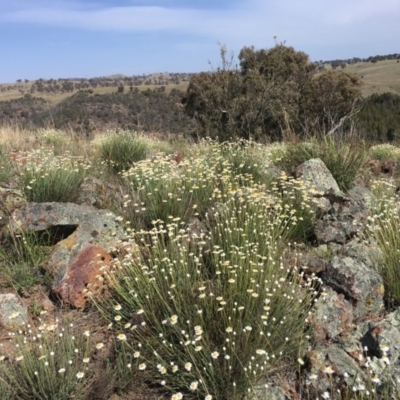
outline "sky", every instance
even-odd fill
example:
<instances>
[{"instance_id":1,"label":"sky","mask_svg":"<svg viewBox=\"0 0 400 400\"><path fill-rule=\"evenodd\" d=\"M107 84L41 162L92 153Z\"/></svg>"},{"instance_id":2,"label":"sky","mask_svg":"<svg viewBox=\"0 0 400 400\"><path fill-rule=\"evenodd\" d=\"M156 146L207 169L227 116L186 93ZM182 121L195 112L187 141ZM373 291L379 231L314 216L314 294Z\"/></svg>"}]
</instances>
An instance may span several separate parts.
<instances>
[{"instance_id":1,"label":"sky","mask_svg":"<svg viewBox=\"0 0 400 400\"><path fill-rule=\"evenodd\" d=\"M219 45L224 44L236 60L241 48L253 45L256 49L273 47L277 41L307 53L312 61L338 59L400 53L400 0L50 0L0 0L0 82L14 82L18 79L85 78L122 74L130 76L158 72L192 72L209 71L220 66Z\"/></svg>"}]
</instances>

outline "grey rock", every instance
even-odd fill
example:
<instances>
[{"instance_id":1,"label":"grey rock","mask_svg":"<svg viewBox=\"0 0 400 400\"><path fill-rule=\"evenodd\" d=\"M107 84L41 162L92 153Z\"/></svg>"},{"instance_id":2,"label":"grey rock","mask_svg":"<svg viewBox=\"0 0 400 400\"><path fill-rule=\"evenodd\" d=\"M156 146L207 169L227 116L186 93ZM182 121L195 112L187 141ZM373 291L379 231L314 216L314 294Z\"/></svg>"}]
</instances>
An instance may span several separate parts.
<instances>
[{"instance_id":1,"label":"grey rock","mask_svg":"<svg viewBox=\"0 0 400 400\"><path fill-rule=\"evenodd\" d=\"M350 257L339 257L335 256L327 266L321 275L324 284L332 288L339 293L344 294L345 298L353 304L354 310L354 318L366 317L368 315L375 315L381 311L384 306L383 299L384 289L382 277L376 270L367 266L362 262Z\"/></svg>"},{"instance_id":2,"label":"grey rock","mask_svg":"<svg viewBox=\"0 0 400 400\"><path fill-rule=\"evenodd\" d=\"M97 178L91 177L85 177L81 184L78 197L76 201L77 204L82 204L94 206L97 208L107 209L114 206L118 204L121 205L123 204L124 193L122 192L121 188L111 184L105 183Z\"/></svg>"},{"instance_id":3,"label":"grey rock","mask_svg":"<svg viewBox=\"0 0 400 400\"><path fill-rule=\"evenodd\" d=\"M256 385L253 389L251 395L246 396L246 400L289 400L289 399L283 391L282 389L277 386L270 385L266 384L268 385Z\"/></svg>"},{"instance_id":4,"label":"grey rock","mask_svg":"<svg viewBox=\"0 0 400 400\"><path fill-rule=\"evenodd\" d=\"M313 187L320 192L324 193L330 190L336 195L342 196L343 194L340 190L338 185L331 173L321 159L317 158L315 159L311 159L305 162L296 168L295 175L296 178L300 178L306 183L311 183Z\"/></svg>"},{"instance_id":5,"label":"grey rock","mask_svg":"<svg viewBox=\"0 0 400 400\"><path fill-rule=\"evenodd\" d=\"M327 348L326 353L326 358L333 367L333 369L337 371L337 376L343 381L347 383L347 385L351 387L359 383L367 383L367 376L361 368L350 355L345 352L339 345L332 345Z\"/></svg>"},{"instance_id":6,"label":"grey rock","mask_svg":"<svg viewBox=\"0 0 400 400\"><path fill-rule=\"evenodd\" d=\"M375 240L363 241L356 239L354 239L342 246L341 251L340 251L342 255L354 258L362 262L367 266L372 268L376 270L382 265L383 261L383 254L378 244Z\"/></svg>"},{"instance_id":7,"label":"grey rock","mask_svg":"<svg viewBox=\"0 0 400 400\"><path fill-rule=\"evenodd\" d=\"M346 243L357 235L366 221L367 215L367 206L362 200L353 198L331 196L330 200L332 206L330 210L324 214L316 222L314 226L314 232L319 243L328 243L333 242L341 244Z\"/></svg>"},{"instance_id":8,"label":"grey rock","mask_svg":"<svg viewBox=\"0 0 400 400\"><path fill-rule=\"evenodd\" d=\"M323 297L322 295L316 304L313 312L309 319L309 321L314 329L314 333L319 344L323 344L340 336L342 339L347 336L354 329L353 320L353 309L351 303L345 299L343 294L338 294L330 288L327 288Z\"/></svg>"},{"instance_id":9,"label":"grey rock","mask_svg":"<svg viewBox=\"0 0 400 400\"><path fill-rule=\"evenodd\" d=\"M368 210L372 205L375 200L376 200L375 197L372 192L371 192L366 188L362 186L357 185L348 191L347 195L352 199L358 202L362 202Z\"/></svg>"},{"instance_id":10,"label":"grey rock","mask_svg":"<svg viewBox=\"0 0 400 400\"><path fill-rule=\"evenodd\" d=\"M2 289L0 292L0 325L7 329L13 329L21 327L28 323L28 312L27 308L20 297L15 291L8 289Z\"/></svg>"}]
</instances>

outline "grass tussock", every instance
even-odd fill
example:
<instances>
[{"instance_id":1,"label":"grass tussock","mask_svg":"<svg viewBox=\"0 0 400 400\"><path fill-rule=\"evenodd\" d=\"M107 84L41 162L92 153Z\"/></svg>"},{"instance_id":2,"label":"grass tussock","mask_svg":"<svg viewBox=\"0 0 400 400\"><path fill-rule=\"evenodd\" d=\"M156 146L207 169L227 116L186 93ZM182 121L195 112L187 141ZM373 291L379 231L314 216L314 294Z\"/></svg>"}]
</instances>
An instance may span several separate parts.
<instances>
[{"instance_id":1,"label":"grass tussock","mask_svg":"<svg viewBox=\"0 0 400 400\"><path fill-rule=\"evenodd\" d=\"M36 328L30 325L16 333L10 333L10 339L14 347L14 352L7 357L3 355L0 356L0 393L2 393L2 399L9 399L62 400L71 398L78 399L87 399L93 372L89 367L94 349L90 342L90 338L84 334L75 337L71 329L73 325L56 320L54 324L43 324Z\"/></svg>"},{"instance_id":2,"label":"grass tussock","mask_svg":"<svg viewBox=\"0 0 400 400\"><path fill-rule=\"evenodd\" d=\"M377 197L366 228L366 235L374 238L377 242L382 252L383 262L379 267L379 271L384 279L385 289L385 298L392 308L400 305L400 271L398 267L400 260L400 207L398 198L394 193L395 186L387 182L381 180L374 183L372 189Z\"/></svg>"},{"instance_id":3,"label":"grass tussock","mask_svg":"<svg viewBox=\"0 0 400 400\"><path fill-rule=\"evenodd\" d=\"M115 263L113 270L106 273L106 278L114 294L104 302L98 303L100 310L114 327L116 336L136 358L135 368L150 372L159 383L173 392L180 393L189 398L239 399L268 372L274 370L283 359L295 361L301 351L306 330L305 322L319 283L310 280L300 286L301 274L297 267L285 266L281 259L286 240L290 237L297 222L296 210L286 207L282 196L259 188L243 188L229 192L222 205L216 205L211 211L214 222L210 225L208 233L194 233L185 228L185 222L179 217L171 218L169 222L158 220L150 232L131 232L132 251ZM138 254L147 254L144 258Z\"/></svg>"},{"instance_id":4,"label":"grass tussock","mask_svg":"<svg viewBox=\"0 0 400 400\"><path fill-rule=\"evenodd\" d=\"M307 142L300 142L288 143L284 151L280 151L279 157L277 157L276 165L284 169L287 173L291 173L298 166L308 160L315 158L320 158L325 164L338 184L339 188L343 191L347 191L353 187L355 180L361 169L366 163L368 154L366 145L360 138L354 137L336 137L331 135L325 136L319 139L313 139Z\"/></svg>"},{"instance_id":5,"label":"grass tussock","mask_svg":"<svg viewBox=\"0 0 400 400\"><path fill-rule=\"evenodd\" d=\"M37 202L71 202L75 200L79 192L79 187L83 179L91 168L91 164L82 157L73 157L67 152L61 156L57 156L50 150L37 149L26 153L17 159L17 166L19 173L19 185L26 197L28 201Z\"/></svg>"},{"instance_id":6,"label":"grass tussock","mask_svg":"<svg viewBox=\"0 0 400 400\"><path fill-rule=\"evenodd\" d=\"M133 135L131 132L125 131L110 133L99 141L99 151L100 159L105 162L113 173L121 173L129 168L137 162L146 158L148 151L148 142L140 137Z\"/></svg>"}]
</instances>

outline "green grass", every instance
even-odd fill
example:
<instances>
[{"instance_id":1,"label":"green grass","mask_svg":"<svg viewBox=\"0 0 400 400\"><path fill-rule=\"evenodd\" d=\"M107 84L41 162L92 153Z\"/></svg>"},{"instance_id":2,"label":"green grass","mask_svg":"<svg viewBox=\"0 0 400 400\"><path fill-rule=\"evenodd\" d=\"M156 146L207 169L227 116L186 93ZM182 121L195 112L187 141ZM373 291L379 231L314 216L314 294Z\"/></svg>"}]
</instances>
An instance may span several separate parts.
<instances>
[{"instance_id":1,"label":"green grass","mask_svg":"<svg viewBox=\"0 0 400 400\"><path fill-rule=\"evenodd\" d=\"M84 178L88 173L90 166L83 158L73 157L66 152L61 156L56 155L50 150L46 151L40 150L27 153L26 159L23 159L19 169L19 185L26 197L28 201L37 202L73 202L77 197L79 193L79 187Z\"/></svg>"},{"instance_id":2,"label":"green grass","mask_svg":"<svg viewBox=\"0 0 400 400\"><path fill-rule=\"evenodd\" d=\"M21 400L29 399L42 400L88 399L91 380L92 370L86 368L90 360L91 347L89 338L83 335L75 337L72 332L71 328L68 324L60 322L50 325L44 324L35 329L29 326L10 337L17 350L14 356L6 359L1 355L0 368L0 392L10 399Z\"/></svg>"},{"instance_id":3,"label":"green grass","mask_svg":"<svg viewBox=\"0 0 400 400\"><path fill-rule=\"evenodd\" d=\"M21 233L13 233L10 237L8 243L4 243L0 251L0 271L6 286L11 287L18 292L25 290L29 290L33 285L45 283L48 278L42 273L41 266L49 254L50 248L50 238L44 234L40 235L35 232L23 232Z\"/></svg>"},{"instance_id":4,"label":"green grass","mask_svg":"<svg viewBox=\"0 0 400 400\"><path fill-rule=\"evenodd\" d=\"M347 65L343 72L347 72L355 74L361 78L364 85L362 92L365 97L375 93L394 92L392 93L400 94L400 63L397 63L397 60L384 60L374 63L366 62L362 62L350 65ZM327 66L328 70L331 66Z\"/></svg>"},{"instance_id":5,"label":"green grass","mask_svg":"<svg viewBox=\"0 0 400 400\"><path fill-rule=\"evenodd\" d=\"M282 168L289 174L293 172L296 167L309 160L315 158L320 158L324 163L338 184L339 188L345 192L351 189L354 185L355 180L361 169L365 164L368 156L366 145L361 138L348 136L338 138L332 136L325 136L319 139L313 139L307 142L300 142L288 143L285 150L279 150L281 152L277 158L276 165Z\"/></svg>"},{"instance_id":6,"label":"green grass","mask_svg":"<svg viewBox=\"0 0 400 400\"><path fill-rule=\"evenodd\" d=\"M127 170L137 162L146 158L148 151L148 146L146 141L140 138L134 136L134 134L130 132L119 132L104 138L100 143L100 157L102 161L105 161L110 170L117 174Z\"/></svg>"}]
</instances>

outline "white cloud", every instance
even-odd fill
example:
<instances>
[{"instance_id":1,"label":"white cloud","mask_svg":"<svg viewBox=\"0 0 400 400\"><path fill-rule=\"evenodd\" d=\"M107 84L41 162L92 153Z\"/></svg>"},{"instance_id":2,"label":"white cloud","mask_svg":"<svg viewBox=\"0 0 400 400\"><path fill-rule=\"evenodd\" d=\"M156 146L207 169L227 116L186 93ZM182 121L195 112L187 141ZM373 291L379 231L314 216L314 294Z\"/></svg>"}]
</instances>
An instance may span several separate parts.
<instances>
[{"instance_id":1,"label":"white cloud","mask_svg":"<svg viewBox=\"0 0 400 400\"><path fill-rule=\"evenodd\" d=\"M24 1L24 7L3 10L0 20L10 23L21 23L73 28L87 30L146 33L150 32L161 33L175 33L182 37L195 36L214 42L221 41L234 48L252 44L259 48L273 45L272 37L277 35L279 40L287 40L288 44L300 48L311 46L350 44L384 41L393 42L400 35L400 0L242 0L235 3L228 9L222 10L183 8L174 8L155 6L97 6L71 2L52 2L41 0L33 3ZM0 0L0 11L6 3Z\"/></svg>"}]
</instances>

